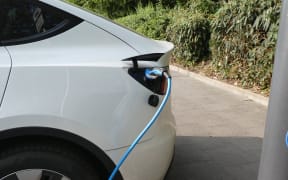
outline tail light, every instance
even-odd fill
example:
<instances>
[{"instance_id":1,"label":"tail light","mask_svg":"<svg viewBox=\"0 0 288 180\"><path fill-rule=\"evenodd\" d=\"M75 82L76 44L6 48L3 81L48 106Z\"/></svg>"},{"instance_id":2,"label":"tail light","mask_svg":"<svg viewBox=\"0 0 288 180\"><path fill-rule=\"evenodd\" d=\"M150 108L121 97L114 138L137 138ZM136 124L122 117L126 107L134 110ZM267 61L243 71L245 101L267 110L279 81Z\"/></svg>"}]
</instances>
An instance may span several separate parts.
<instances>
[{"instance_id":1,"label":"tail light","mask_svg":"<svg viewBox=\"0 0 288 180\"><path fill-rule=\"evenodd\" d=\"M164 76L162 76L161 89L161 94L164 94L162 95L166 94L166 93L168 86L168 79ZM167 70L164 70L169 73L169 69L168 67Z\"/></svg>"}]
</instances>

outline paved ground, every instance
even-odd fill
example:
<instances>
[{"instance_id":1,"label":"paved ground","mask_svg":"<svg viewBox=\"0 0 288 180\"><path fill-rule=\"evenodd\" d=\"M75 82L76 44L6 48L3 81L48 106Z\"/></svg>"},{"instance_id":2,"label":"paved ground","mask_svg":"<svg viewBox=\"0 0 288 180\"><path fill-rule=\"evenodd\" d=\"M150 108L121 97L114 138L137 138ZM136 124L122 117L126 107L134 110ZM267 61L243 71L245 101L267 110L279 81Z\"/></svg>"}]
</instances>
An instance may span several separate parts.
<instances>
[{"instance_id":1,"label":"paved ground","mask_svg":"<svg viewBox=\"0 0 288 180\"><path fill-rule=\"evenodd\" d=\"M173 72L174 79L173 83L173 109L177 124L177 134L175 158L170 170L168 173L166 180L247 180L256 180L259 164L266 112L267 108L251 101L207 85L178 73Z\"/></svg>"}]
</instances>

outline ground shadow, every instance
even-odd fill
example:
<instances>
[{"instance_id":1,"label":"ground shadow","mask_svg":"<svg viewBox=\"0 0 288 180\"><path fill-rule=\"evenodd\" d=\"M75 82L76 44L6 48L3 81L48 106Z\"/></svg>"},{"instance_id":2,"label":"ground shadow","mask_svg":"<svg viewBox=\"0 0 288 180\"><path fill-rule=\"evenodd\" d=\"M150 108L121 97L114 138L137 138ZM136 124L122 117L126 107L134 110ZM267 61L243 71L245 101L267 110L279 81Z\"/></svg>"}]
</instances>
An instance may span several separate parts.
<instances>
[{"instance_id":1,"label":"ground shadow","mask_svg":"<svg viewBox=\"0 0 288 180\"><path fill-rule=\"evenodd\" d=\"M178 136L176 140L175 157L166 177L165 180L255 180L257 179L262 143L262 139L254 137L188 137Z\"/></svg>"}]
</instances>

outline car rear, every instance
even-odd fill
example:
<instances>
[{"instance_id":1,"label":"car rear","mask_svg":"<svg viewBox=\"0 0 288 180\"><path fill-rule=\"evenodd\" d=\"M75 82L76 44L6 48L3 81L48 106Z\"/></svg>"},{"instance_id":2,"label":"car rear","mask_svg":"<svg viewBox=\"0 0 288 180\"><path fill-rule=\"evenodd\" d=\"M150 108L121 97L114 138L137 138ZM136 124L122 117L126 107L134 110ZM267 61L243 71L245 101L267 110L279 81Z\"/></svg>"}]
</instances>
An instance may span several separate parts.
<instances>
[{"instance_id":1,"label":"car rear","mask_svg":"<svg viewBox=\"0 0 288 180\"><path fill-rule=\"evenodd\" d=\"M157 109L159 104L154 106L149 103L149 97L155 94L162 102L165 92L165 79L157 79L153 82L145 78L145 69L161 68L169 72L169 64L174 45L168 42L152 40L136 33L111 21L99 16L92 14L73 6L66 6L66 4L60 1L54 4L58 7L62 7L71 13L73 13L86 21L118 38L127 45L136 51L137 55L121 59L122 67L122 75L119 74L119 80L116 76L115 82L124 78L129 95L123 101L123 108L115 113L121 113L121 125L117 121L116 124L124 127L113 132L115 144L113 148L106 150L107 154L116 164L132 142L150 120ZM128 180L139 179L137 180L145 179L154 180L163 179L169 166L174 153L175 135L175 122L174 117L171 111L171 101L170 99L159 118L152 128L146 135L129 157L120 170L123 178ZM45 2L53 2L53 0L42 0Z\"/></svg>"},{"instance_id":2,"label":"car rear","mask_svg":"<svg viewBox=\"0 0 288 180\"><path fill-rule=\"evenodd\" d=\"M161 68L169 72L169 62L173 47L172 43L152 40L142 36L103 18L95 15L59 0L42 0L40 1L78 17L83 21L72 28L60 34L38 41L8 46L7 49L11 55L13 66L1 109L0 120L1 130L14 129L26 127L37 127L52 128L75 134L89 141L107 154L112 160L116 164L127 148L150 120L159 107L159 103L150 102L151 95L162 102L165 92L167 82L163 79L148 80L145 76L145 69ZM154 180L163 179L171 161L173 154L175 139L175 122L171 110L171 104L170 99L159 118L152 128L138 145L121 168L121 174L125 180L144 179Z\"/></svg>"}]
</instances>

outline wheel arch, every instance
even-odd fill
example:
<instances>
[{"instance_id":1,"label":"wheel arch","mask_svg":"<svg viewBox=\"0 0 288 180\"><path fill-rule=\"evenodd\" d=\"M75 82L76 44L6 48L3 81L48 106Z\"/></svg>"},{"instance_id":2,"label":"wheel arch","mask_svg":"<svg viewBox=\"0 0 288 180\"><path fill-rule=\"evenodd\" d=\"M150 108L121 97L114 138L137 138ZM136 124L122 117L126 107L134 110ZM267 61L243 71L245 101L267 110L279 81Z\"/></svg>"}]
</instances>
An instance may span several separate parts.
<instances>
[{"instance_id":1,"label":"wheel arch","mask_svg":"<svg viewBox=\"0 0 288 180\"><path fill-rule=\"evenodd\" d=\"M43 141L47 140L61 142L68 144L82 151L91 157L93 161L101 163L101 167L105 167L105 171L103 175L108 177L113 170L115 166L114 162L108 157L104 151L91 142L84 138L69 132L57 129L52 128L36 127L25 127L21 128L17 128L6 130L0 132L0 144L2 147L8 144L26 141ZM123 180L122 175L118 172L115 180Z\"/></svg>"}]
</instances>

